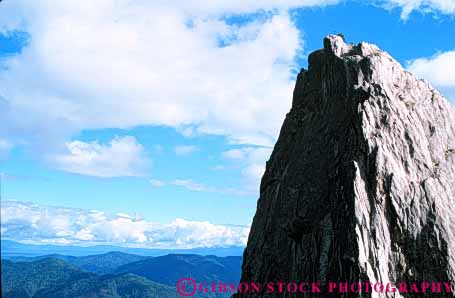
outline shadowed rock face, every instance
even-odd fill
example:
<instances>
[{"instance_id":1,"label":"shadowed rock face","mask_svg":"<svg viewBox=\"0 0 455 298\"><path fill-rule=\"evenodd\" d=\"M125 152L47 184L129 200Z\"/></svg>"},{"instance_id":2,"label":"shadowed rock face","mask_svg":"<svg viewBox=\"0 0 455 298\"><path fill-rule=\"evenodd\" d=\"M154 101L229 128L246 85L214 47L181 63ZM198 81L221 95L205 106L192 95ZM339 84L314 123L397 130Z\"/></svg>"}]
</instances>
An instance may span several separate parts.
<instances>
[{"instance_id":1,"label":"shadowed rock face","mask_svg":"<svg viewBox=\"0 0 455 298\"><path fill-rule=\"evenodd\" d=\"M355 46L345 44L340 36L325 37L324 48L309 55L309 70L301 70L296 83L291 111L287 115L261 183L260 194L242 266L242 281L250 282L287 281L320 281L323 287L329 281L397 282L406 281L440 281L455 280L455 109L440 93L402 68L394 59L374 45L363 42ZM289 294L251 294L237 294L237 297L296 297ZM371 294L371 297L418 297L414 295L396 294ZM335 294L317 297L361 297L357 294ZM446 294L437 297L453 297Z\"/></svg>"}]
</instances>

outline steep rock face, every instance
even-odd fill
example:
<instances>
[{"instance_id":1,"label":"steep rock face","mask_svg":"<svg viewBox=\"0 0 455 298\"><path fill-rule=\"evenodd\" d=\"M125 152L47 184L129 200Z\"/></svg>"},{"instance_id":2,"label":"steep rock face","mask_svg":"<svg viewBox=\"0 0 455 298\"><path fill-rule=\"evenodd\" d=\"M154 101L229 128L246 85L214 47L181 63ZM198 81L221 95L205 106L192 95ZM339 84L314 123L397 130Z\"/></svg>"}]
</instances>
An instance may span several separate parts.
<instances>
[{"instance_id":1,"label":"steep rock face","mask_svg":"<svg viewBox=\"0 0 455 298\"><path fill-rule=\"evenodd\" d=\"M260 195L242 266L242 282L291 281L320 281L323 285L330 281L396 282L401 281L440 281L455 280L455 109L440 93L402 68L394 59L374 45L363 42L357 45L347 45L341 37L332 35L324 38L324 48L309 55L309 69L300 71L295 88L292 107L287 116L261 182ZM362 297L417 297L403 293L364 293ZM269 294L259 293L237 294L237 297L283 297L295 295L275 293ZM354 293L348 294L334 294L330 297L361 297Z\"/></svg>"}]
</instances>

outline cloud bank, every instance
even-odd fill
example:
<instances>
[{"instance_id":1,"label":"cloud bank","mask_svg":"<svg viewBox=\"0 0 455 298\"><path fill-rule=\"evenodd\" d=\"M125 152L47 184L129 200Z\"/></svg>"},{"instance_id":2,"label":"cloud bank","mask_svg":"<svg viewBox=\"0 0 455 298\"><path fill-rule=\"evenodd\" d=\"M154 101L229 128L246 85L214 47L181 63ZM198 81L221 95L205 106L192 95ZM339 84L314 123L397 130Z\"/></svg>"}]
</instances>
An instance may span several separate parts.
<instances>
[{"instance_id":1,"label":"cloud bank","mask_svg":"<svg viewBox=\"0 0 455 298\"><path fill-rule=\"evenodd\" d=\"M207 221L190 221L178 218L167 224L157 223L143 219L136 215L130 215L122 213L110 214L103 211L45 206L36 204L16 201L3 201L1 208L1 223L2 239L9 239L19 241L27 241L37 243L66 244L81 244L85 245L98 244L109 244L136 247L153 248L185 248L208 247L245 246L250 227L220 225L211 223Z\"/></svg>"},{"instance_id":2,"label":"cloud bank","mask_svg":"<svg viewBox=\"0 0 455 298\"><path fill-rule=\"evenodd\" d=\"M269 1L259 4L245 4L241 1L218 1L217 5L202 1L177 2L145 1L105 1L86 2L76 1L55 2L7 1L1 4L0 16L3 21L1 29L4 34L20 31L27 32L30 37L27 46L17 55L4 59L0 77L0 95L5 101L1 107L8 120L1 133L14 140L18 134L34 142L50 143L42 137L32 140L38 128L60 143L66 142L78 131L109 128L126 128L142 125L163 125L176 128L189 127L200 133L224 135L234 142L261 144L271 144L276 137L281 121L289 107L292 93L294 58L302 46L298 31L285 11L277 11L260 18L254 18L243 24L232 24L223 17L229 13L245 13L309 5L325 5L336 1L283 1L279 4ZM32 116L24 119L23 114Z\"/></svg>"},{"instance_id":3,"label":"cloud bank","mask_svg":"<svg viewBox=\"0 0 455 298\"><path fill-rule=\"evenodd\" d=\"M298 30L286 11L291 8L335 4L336 0L243 1L139 1L109 0L85 2L71 0L62 2L39 1L2 1L0 12L0 33L7 35L25 31L29 37L26 46L16 55L5 57L0 61L0 112L5 123L0 127L0 138L9 144L32 147L32 152L52 166L63 171L102 177L138 175L137 169L130 167L143 157L138 155L140 144L131 147L123 161L114 162L119 140L114 139L108 144L73 139L80 131L113 128L125 129L138 126L170 126L183 133L223 135L231 142L270 146L276 139L282 120L290 105L294 79L295 57L303 47ZM258 14L240 23L231 23L228 16L251 13ZM190 154L191 148L176 148L176 154Z\"/></svg>"},{"instance_id":4,"label":"cloud bank","mask_svg":"<svg viewBox=\"0 0 455 298\"><path fill-rule=\"evenodd\" d=\"M73 139L80 131L110 128L128 128L148 125L173 127L184 135L211 134L226 136L231 143L270 147L275 142L281 123L290 106L295 77L295 58L303 49L304 43L287 10L294 8L333 5L341 2L337 0L230 1L226 0L150 1L103 0L99 1L38 1L16 0L2 2L0 12L0 33L7 35L23 32L29 37L25 47L16 55L5 57L0 61L0 111L3 121L0 131L0 154L10 148L18 146L34 147L29 151L54 162L48 163L61 170L104 177L117 175L136 175L137 171L119 163L108 164L114 140L100 149L92 142ZM369 2L402 9L402 17L407 18L412 11L437 11L444 14L455 14L455 3L451 0L387 0ZM246 177L257 176L261 171L258 162L253 162L242 171ZM234 23L229 19L241 15L246 21ZM95 157L92 162L84 161L92 153ZM130 160L137 160L134 149ZM101 170L95 167L101 163Z\"/></svg>"}]
</instances>

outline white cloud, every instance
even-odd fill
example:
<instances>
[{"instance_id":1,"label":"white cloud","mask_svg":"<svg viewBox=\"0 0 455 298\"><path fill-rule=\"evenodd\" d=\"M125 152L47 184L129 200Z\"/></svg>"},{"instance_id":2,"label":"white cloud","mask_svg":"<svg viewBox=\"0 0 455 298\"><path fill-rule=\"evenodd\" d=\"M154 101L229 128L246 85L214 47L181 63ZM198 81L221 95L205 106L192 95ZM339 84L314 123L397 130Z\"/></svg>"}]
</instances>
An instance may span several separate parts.
<instances>
[{"instance_id":1,"label":"white cloud","mask_svg":"<svg viewBox=\"0 0 455 298\"><path fill-rule=\"evenodd\" d=\"M198 149L196 146L192 145L183 145L179 146L176 146L174 149L175 154L178 155L182 156L184 155L188 155L198 150Z\"/></svg>"},{"instance_id":2,"label":"white cloud","mask_svg":"<svg viewBox=\"0 0 455 298\"><path fill-rule=\"evenodd\" d=\"M192 0L183 2L179 1L169 1L163 2L167 6L175 6L189 14L194 15L219 15L237 13L235 14L250 13L265 10L272 10L276 9L281 10L286 10L290 8L297 7L323 5L334 4L339 2L339 0L284 0L280 1L272 0L252 1L236 0L217 0L213 1L201 0Z\"/></svg>"},{"instance_id":3,"label":"white cloud","mask_svg":"<svg viewBox=\"0 0 455 298\"><path fill-rule=\"evenodd\" d=\"M412 72L427 79L431 79L434 84L440 86L447 87L451 86L455 86L455 50L442 53L439 53L429 58L421 58L414 60L409 64L408 69Z\"/></svg>"},{"instance_id":4,"label":"white cloud","mask_svg":"<svg viewBox=\"0 0 455 298\"><path fill-rule=\"evenodd\" d=\"M291 74L294 65L294 58L303 45L296 27L285 10L292 7L333 4L334 0L243 1L126 1L122 0L84 1L17 1L3 1L0 11L0 32L25 31L30 35L29 44L17 55L6 59L0 73L0 108L7 121L0 130L0 134L13 135L43 146L60 144L81 130L112 128L127 128L140 125L163 125L173 127L187 135L206 133L226 136L233 142L270 145L274 142L285 114L290 107L294 78ZM262 11L274 12L241 25L228 23L223 17L238 13L252 13Z\"/></svg>"},{"instance_id":5,"label":"white cloud","mask_svg":"<svg viewBox=\"0 0 455 298\"><path fill-rule=\"evenodd\" d=\"M408 70L421 78L423 78L430 82L439 89L450 99L455 102L455 50L436 54L437 55L427 58L421 58L411 61L408 65Z\"/></svg>"},{"instance_id":6,"label":"white cloud","mask_svg":"<svg viewBox=\"0 0 455 298\"><path fill-rule=\"evenodd\" d=\"M145 174L145 170L148 164L148 160L145 154L144 149L137 141L134 137L128 136L124 137L118 137L111 140L106 146L97 142L91 142L73 141L66 144L67 153L51 157L51 163L57 168L69 172L92 176L103 177L138 176Z\"/></svg>"},{"instance_id":7,"label":"white cloud","mask_svg":"<svg viewBox=\"0 0 455 298\"><path fill-rule=\"evenodd\" d=\"M377 2L381 2L386 4L386 6L394 8L395 7L402 7L402 12L401 17L406 20L413 11L418 10L424 12L434 12L436 11L445 14L455 14L455 1L451 0L380 0Z\"/></svg>"},{"instance_id":8,"label":"white cloud","mask_svg":"<svg viewBox=\"0 0 455 298\"><path fill-rule=\"evenodd\" d=\"M120 245L153 248L183 248L208 247L238 245L242 246L246 244L249 231L249 227L230 226L213 224L207 221L190 221L178 218L169 223L164 224L150 221L126 214L111 214L100 211L46 206L30 203L11 201L3 201L1 208L1 219L2 239L9 239L21 241L31 241L39 243L80 244L115 244Z\"/></svg>"},{"instance_id":9,"label":"white cloud","mask_svg":"<svg viewBox=\"0 0 455 298\"><path fill-rule=\"evenodd\" d=\"M4 59L0 72L0 111L3 121L0 131L1 138L25 140L27 145L38 145L39 150L29 150L47 156L50 149L68 141L72 135L82 130L110 128L127 128L140 125L163 125L173 127L186 136L208 133L227 136L232 142L268 146L274 144L285 114L289 110L294 82L291 72L295 66L294 58L303 47L298 30L286 12L288 8L336 4L339 0L285 0L245 1L241 0L143 1L110 0L92 1L38 1L16 0L2 2L0 12L0 32L25 31L30 35L29 43L19 55ZM455 11L453 0L388 0L381 3L403 7L403 16L416 9L433 9L449 14ZM262 12L273 12L242 25L230 24L223 17L233 14Z\"/></svg>"}]
</instances>

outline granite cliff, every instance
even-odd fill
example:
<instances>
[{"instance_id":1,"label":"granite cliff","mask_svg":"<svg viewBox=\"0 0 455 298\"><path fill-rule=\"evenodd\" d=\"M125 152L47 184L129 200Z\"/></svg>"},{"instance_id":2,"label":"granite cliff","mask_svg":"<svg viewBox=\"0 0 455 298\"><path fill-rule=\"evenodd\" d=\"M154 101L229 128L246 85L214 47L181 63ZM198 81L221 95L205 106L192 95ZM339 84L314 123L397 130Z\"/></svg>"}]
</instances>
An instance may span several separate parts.
<instances>
[{"instance_id":1,"label":"granite cliff","mask_svg":"<svg viewBox=\"0 0 455 298\"><path fill-rule=\"evenodd\" d=\"M436 90L404 69L391 56L374 45L363 42L357 45L347 45L341 36L331 35L324 39L324 48L310 54L308 70L303 69L298 76L293 96L292 107L285 120L261 182L260 196L244 256L241 281L263 283L273 281L319 281L323 287L330 281L385 283L455 280L455 108ZM235 295L239 297L422 297L408 293L334 293L329 295L251 292ZM453 297L452 293L442 294L427 297Z\"/></svg>"}]
</instances>

